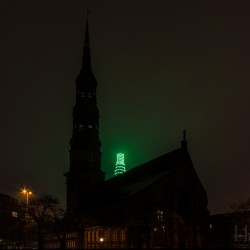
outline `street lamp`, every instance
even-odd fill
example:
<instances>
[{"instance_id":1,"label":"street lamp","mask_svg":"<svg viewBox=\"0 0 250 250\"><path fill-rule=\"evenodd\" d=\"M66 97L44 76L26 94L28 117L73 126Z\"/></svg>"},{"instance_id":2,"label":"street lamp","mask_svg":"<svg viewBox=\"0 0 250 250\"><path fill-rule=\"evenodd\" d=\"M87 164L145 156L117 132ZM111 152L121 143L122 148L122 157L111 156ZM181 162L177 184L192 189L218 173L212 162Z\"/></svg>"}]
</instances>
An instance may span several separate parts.
<instances>
[{"instance_id":1,"label":"street lamp","mask_svg":"<svg viewBox=\"0 0 250 250\"><path fill-rule=\"evenodd\" d=\"M103 247L104 238L102 237L99 239L100 243L100 248L104 248Z\"/></svg>"},{"instance_id":2,"label":"street lamp","mask_svg":"<svg viewBox=\"0 0 250 250\"><path fill-rule=\"evenodd\" d=\"M28 208L29 200L29 196L32 195L32 192L29 190L25 188L23 189L22 190L22 194L26 195L26 204Z\"/></svg>"}]
</instances>

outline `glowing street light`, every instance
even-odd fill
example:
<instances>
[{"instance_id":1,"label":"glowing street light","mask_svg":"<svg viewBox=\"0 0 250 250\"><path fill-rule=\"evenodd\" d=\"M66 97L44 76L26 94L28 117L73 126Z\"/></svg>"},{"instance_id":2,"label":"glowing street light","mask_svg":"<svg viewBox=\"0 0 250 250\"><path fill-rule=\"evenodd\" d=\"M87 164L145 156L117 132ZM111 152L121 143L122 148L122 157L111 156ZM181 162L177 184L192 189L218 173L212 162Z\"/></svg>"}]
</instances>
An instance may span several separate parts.
<instances>
[{"instance_id":1,"label":"glowing street light","mask_svg":"<svg viewBox=\"0 0 250 250\"><path fill-rule=\"evenodd\" d=\"M32 192L29 190L25 188L23 189L22 190L22 194L26 195L26 204L28 208L29 200L29 196L32 195Z\"/></svg>"},{"instance_id":2,"label":"glowing street light","mask_svg":"<svg viewBox=\"0 0 250 250\"><path fill-rule=\"evenodd\" d=\"M99 238L100 244L100 248L104 247L103 246L104 238L102 237Z\"/></svg>"}]
</instances>

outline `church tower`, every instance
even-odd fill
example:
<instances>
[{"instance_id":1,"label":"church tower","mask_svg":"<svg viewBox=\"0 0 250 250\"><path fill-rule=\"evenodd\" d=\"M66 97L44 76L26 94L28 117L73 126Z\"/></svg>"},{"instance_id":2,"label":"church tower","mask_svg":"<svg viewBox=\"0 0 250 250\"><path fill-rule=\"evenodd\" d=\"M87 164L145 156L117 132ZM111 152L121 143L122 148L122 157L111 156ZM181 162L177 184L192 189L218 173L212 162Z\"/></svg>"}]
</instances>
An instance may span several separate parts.
<instances>
[{"instance_id":1,"label":"church tower","mask_svg":"<svg viewBox=\"0 0 250 250\"><path fill-rule=\"evenodd\" d=\"M96 198L95 195L95 191L104 183L105 175L101 168L101 142L99 138L99 112L96 99L96 92L97 82L92 70L90 50L88 19L87 19L85 32L85 36L83 52L82 66L79 74L75 81L76 85L76 101L73 110L73 126L72 137L70 141L70 169L65 175L67 179L67 210L68 214L80 214L90 209L91 205Z\"/></svg>"}]
</instances>

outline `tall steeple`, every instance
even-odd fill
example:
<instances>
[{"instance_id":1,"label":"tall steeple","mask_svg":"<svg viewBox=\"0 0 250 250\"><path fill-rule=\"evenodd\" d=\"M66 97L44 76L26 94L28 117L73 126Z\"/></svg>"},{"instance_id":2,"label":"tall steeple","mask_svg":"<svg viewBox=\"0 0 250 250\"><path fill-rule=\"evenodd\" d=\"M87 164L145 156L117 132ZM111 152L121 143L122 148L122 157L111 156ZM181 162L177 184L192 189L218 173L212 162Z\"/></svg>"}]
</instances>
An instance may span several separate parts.
<instances>
[{"instance_id":1,"label":"tall steeple","mask_svg":"<svg viewBox=\"0 0 250 250\"><path fill-rule=\"evenodd\" d=\"M101 143L99 137L99 111L97 105L96 96L96 92L97 82L92 70L91 62L90 49L89 35L88 22L87 18L86 24L84 45L83 52L82 67L78 76L76 79L76 103L73 110L73 135L70 143L72 148L77 148L82 147L94 150L100 151Z\"/></svg>"},{"instance_id":2,"label":"tall steeple","mask_svg":"<svg viewBox=\"0 0 250 250\"><path fill-rule=\"evenodd\" d=\"M87 17L86 23L85 34L84 47L83 52L82 69L88 70L92 70L91 60L90 49L89 32L88 23L88 19Z\"/></svg>"},{"instance_id":3,"label":"tall steeple","mask_svg":"<svg viewBox=\"0 0 250 250\"><path fill-rule=\"evenodd\" d=\"M73 126L72 137L70 141L70 167L69 172L64 175L67 177L67 212L70 214L80 214L86 212L86 210L91 209L89 205L94 204L91 200L95 198L93 194L96 189L104 182L105 175L101 168L101 142L99 138L99 111L97 106L96 93L97 82L92 70L91 61L89 36L88 19L87 19L86 24L84 45L83 52L82 66L79 74L75 81L76 85L76 101L73 110Z\"/></svg>"}]
</instances>

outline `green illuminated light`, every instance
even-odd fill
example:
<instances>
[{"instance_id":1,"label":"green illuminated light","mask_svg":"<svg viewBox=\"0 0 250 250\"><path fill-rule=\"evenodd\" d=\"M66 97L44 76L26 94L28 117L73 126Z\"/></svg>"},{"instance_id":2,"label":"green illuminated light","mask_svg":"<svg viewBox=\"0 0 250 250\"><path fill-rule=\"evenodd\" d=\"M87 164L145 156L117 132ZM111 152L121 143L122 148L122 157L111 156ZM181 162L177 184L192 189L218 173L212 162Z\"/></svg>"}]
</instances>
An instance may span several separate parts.
<instances>
[{"instance_id":1,"label":"green illuminated light","mask_svg":"<svg viewBox=\"0 0 250 250\"><path fill-rule=\"evenodd\" d=\"M122 153L118 153L117 156L117 158L115 166L114 174L115 176L121 174L125 173L126 171L124 160L124 154Z\"/></svg>"},{"instance_id":2,"label":"green illuminated light","mask_svg":"<svg viewBox=\"0 0 250 250\"><path fill-rule=\"evenodd\" d=\"M119 165L124 165L125 167L124 158L124 154L122 153L118 153L117 156L116 166Z\"/></svg>"}]
</instances>

